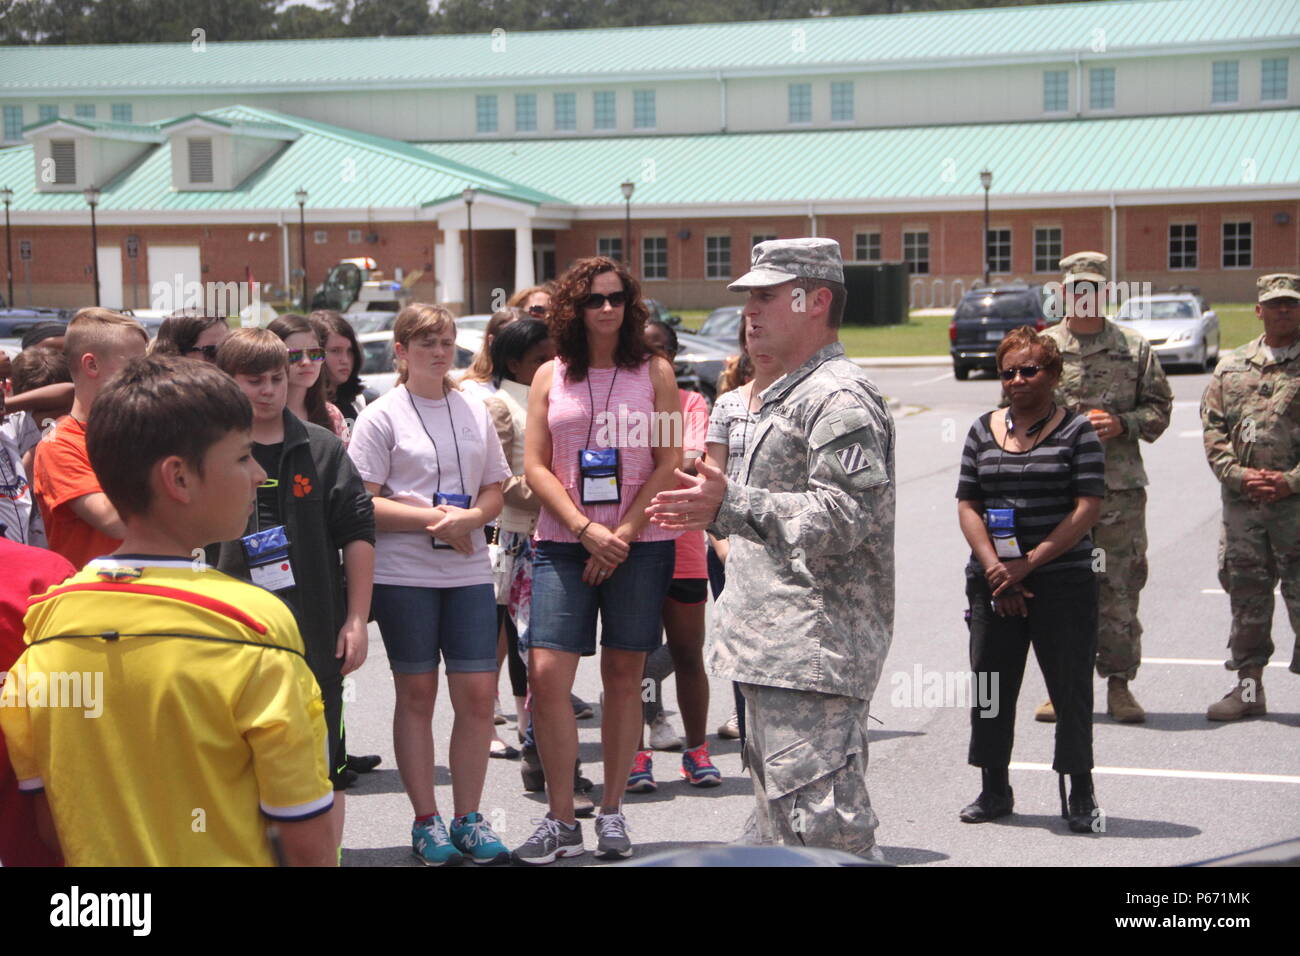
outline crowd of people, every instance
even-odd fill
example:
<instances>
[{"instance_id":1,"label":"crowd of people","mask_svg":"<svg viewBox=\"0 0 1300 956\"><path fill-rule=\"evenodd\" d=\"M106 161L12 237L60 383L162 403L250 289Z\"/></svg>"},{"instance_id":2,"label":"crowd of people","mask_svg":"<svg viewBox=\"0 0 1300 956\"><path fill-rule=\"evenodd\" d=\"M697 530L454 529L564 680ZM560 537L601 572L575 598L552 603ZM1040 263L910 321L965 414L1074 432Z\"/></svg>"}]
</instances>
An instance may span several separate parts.
<instances>
[{"instance_id":1,"label":"crowd of people","mask_svg":"<svg viewBox=\"0 0 1300 956\"><path fill-rule=\"evenodd\" d=\"M392 326L398 383L381 396L366 388L354 329L339 313L284 314L265 328L230 329L224 318L183 311L165 320L153 341L135 319L98 307L31 330L5 378L0 447L0 673L0 863L7 865L335 865L341 857L346 790L380 758L347 754L345 680L367 660L369 621L376 624L394 681L393 754L412 812L411 851L423 864L542 864L587 852L580 818L593 815L598 857L623 860L635 852L622 798L656 789L652 750L681 749L681 777L700 789L721 783L706 740L710 672L733 681L734 712L718 733L741 739L756 798L746 837L756 843L827 847L879 860L867 783L867 711L893 637L895 428L885 399L838 342L846 295L838 244L821 238L761 242L732 290L747 294L741 343L712 403L676 384L674 328L649 316L629 270L604 256L577 260L554 284L518 290L490 322L472 367L456 371L456 316L436 304L407 305ZM1130 688L1140 661L1139 595L1146 577L1145 484L1138 439L1154 441L1168 425L1173 395L1147 342L1103 318L1106 256L1083 252L1063 260L1066 320L1048 331L1015 330L996 351L1005 402L973 423L961 453L957 512L971 555L966 572L971 670L1000 678L997 714L972 709L969 763L981 769L981 793L959 819L985 823L1013 812L1009 772L1017 694L1032 645L1051 695L1035 716L1054 722L1062 814L1073 832L1089 832L1100 813L1092 783L1092 669L1108 680L1107 712L1120 723L1145 717ZM1232 601L1231 660L1239 683L1206 716L1223 721L1265 712L1261 672L1271 654L1272 588L1280 577L1294 628L1300 618L1300 277L1284 273L1260 279L1261 337L1221 361L1202 403L1208 457L1225 490L1220 578ZM548 808L533 834L511 851L480 806L490 758L519 759L524 789L545 792ZM593 709L572 694L579 661L599 652L603 781L598 806L578 758L577 721ZM442 670L454 719L444 753L451 780L451 812L438 807L433 728ZM498 735L503 664L519 718L518 749ZM667 722L661 685L674 674L683 734ZM706 670L706 602L716 601Z\"/></svg>"}]
</instances>

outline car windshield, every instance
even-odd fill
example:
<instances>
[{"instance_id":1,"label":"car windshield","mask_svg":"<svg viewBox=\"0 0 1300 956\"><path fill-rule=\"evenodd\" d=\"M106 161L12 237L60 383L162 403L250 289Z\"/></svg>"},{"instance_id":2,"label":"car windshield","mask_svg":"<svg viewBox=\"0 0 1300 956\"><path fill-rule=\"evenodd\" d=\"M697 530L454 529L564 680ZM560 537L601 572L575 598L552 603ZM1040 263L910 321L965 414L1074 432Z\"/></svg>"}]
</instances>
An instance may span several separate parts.
<instances>
[{"instance_id":1,"label":"car windshield","mask_svg":"<svg viewBox=\"0 0 1300 956\"><path fill-rule=\"evenodd\" d=\"M1154 300L1130 299L1120 308L1117 317L1121 319L1142 320L1182 319L1195 318L1196 314L1191 302L1184 300Z\"/></svg>"},{"instance_id":2,"label":"car windshield","mask_svg":"<svg viewBox=\"0 0 1300 956\"><path fill-rule=\"evenodd\" d=\"M373 374L391 372L394 367L392 347L392 341L388 339L360 343L363 356L362 374Z\"/></svg>"},{"instance_id":3,"label":"car windshield","mask_svg":"<svg viewBox=\"0 0 1300 956\"><path fill-rule=\"evenodd\" d=\"M699 334L707 336L720 337L734 337L738 335L741 318L742 314L740 310L725 309L716 311L707 318L699 330Z\"/></svg>"},{"instance_id":4,"label":"car windshield","mask_svg":"<svg viewBox=\"0 0 1300 956\"><path fill-rule=\"evenodd\" d=\"M1033 295L1027 292L1012 294L979 294L966 297L959 303L955 315L956 319L987 317L1010 319L1037 316Z\"/></svg>"}]
</instances>

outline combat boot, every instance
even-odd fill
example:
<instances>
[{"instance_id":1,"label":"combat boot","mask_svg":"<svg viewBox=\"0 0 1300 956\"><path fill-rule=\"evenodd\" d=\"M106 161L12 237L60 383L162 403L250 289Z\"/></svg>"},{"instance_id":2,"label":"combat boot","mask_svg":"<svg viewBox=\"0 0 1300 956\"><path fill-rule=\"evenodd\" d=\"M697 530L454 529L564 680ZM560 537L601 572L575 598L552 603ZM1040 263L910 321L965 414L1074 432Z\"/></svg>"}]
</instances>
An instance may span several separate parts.
<instances>
[{"instance_id":1,"label":"combat boot","mask_svg":"<svg viewBox=\"0 0 1300 956\"><path fill-rule=\"evenodd\" d=\"M521 751L521 776L524 789L529 792L541 792L545 790L545 774L537 748L525 746Z\"/></svg>"},{"instance_id":2,"label":"combat boot","mask_svg":"<svg viewBox=\"0 0 1300 956\"><path fill-rule=\"evenodd\" d=\"M1292 673L1300 674L1300 643L1297 643L1293 652L1293 657L1289 669Z\"/></svg>"},{"instance_id":3,"label":"combat boot","mask_svg":"<svg viewBox=\"0 0 1300 956\"><path fill-rule=\"evenodd\" d=\"M1107 712L1115 721L1123 723L1136 723L1143 722L1145 718L1145 713L1128 688L1128 681L1123 678L1113 676L1108 679Z\"/></svg>"},{"instance_id":4,"label":"combat boot","mask_svg":"<svg viewBox=\"0 0 1300 956\"><path fill-rule=\"evenodd\" d=\"M1036 721L1054 723L1056 722L1056 715L1052 701L1049 699L1040 704L1033 714Z\"/></svg>"},{"instance_id":5,"label":"combat boot","mask_svg":"<svg viewBox=\"0 0 1300 956\"><path fill-rule=\"evenodd\" d=\"M1253 666L1238 670L1238 683L1229 694L1208 708L1207 719L1218 721L1230 721L1253 715L1262 715L1266 713L1264 690L1262 682L1262 667Z\"/></svg>"}]
</instances>

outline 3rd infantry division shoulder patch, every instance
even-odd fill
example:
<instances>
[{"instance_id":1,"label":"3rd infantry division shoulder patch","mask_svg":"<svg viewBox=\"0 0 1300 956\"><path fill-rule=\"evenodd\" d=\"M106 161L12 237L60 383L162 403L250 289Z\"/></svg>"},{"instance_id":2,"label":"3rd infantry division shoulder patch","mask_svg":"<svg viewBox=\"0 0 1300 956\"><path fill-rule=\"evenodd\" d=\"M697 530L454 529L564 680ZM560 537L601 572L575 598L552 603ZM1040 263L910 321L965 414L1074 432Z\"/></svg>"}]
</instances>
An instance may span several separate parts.
<instances>
[{"instance_id":1,"label":"3rd infantry division shoulder patch","mask_svg":"<svg viewBox=\"0 0 1300 956\"><path fill-rule=\"evenodd\" d=\"M866 450L861 443L856 443L839 450L835 454L846 475L851 475L868 467L870 463L870 459Z\"/></svg>"}]
</instances>

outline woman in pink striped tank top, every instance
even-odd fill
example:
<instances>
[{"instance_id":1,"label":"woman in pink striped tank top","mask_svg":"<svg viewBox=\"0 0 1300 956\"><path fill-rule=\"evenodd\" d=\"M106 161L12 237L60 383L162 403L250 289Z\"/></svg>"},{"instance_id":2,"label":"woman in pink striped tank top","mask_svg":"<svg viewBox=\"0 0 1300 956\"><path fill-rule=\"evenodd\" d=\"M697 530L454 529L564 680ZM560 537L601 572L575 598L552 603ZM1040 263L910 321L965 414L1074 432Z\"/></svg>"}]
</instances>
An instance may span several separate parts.
<instances>
[{"instance_id":1,"label":"woman in pink striped tank top","mask_svg":"<svg viewBox=\"0 0 1300 956\"><path fill-rule=\"evenodd\" d=\"M577 729L569 698L580 656L595 654L597 616L600 620L604 700L601 725L606 787L596 824L598 856L615 859L633 854L620 804L641 728L641 682L645 656L660 643L660 611L672 577L675 535L650 524L644 510L656 493L678 485L674 472L681 462L681 410L673 368L667 360L653 354L644 339L645 312L636 280L615 260L596 257L577 261L558 281L549 321L557 358L538 369L530 394L525 449L526 481L543 506L538 525L530 625L520 642L529 648L529 674L538 749L545 771L550 811L534 835L513 854L517 862L540 864L585 852L580 826L574 816L572 768L577 757Z\"/></svg>"}]
</instances>

